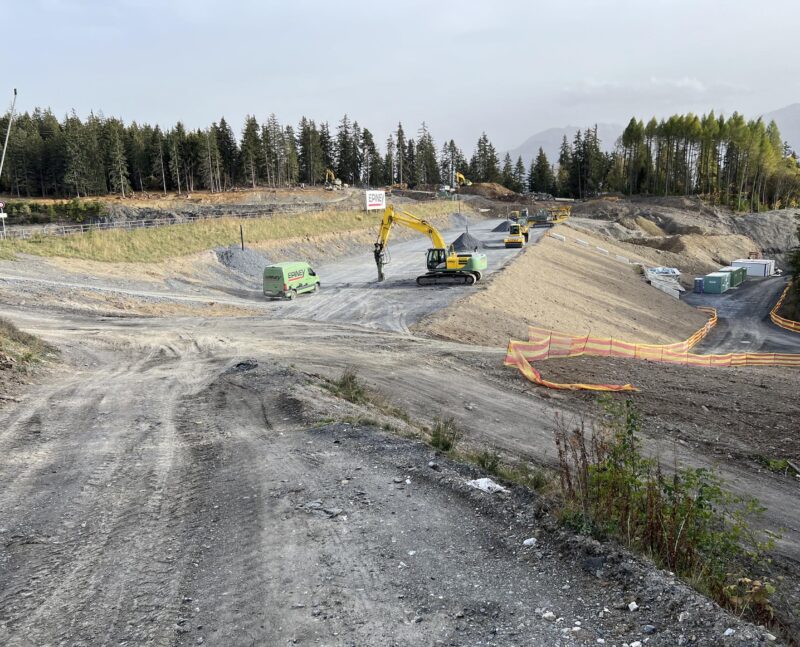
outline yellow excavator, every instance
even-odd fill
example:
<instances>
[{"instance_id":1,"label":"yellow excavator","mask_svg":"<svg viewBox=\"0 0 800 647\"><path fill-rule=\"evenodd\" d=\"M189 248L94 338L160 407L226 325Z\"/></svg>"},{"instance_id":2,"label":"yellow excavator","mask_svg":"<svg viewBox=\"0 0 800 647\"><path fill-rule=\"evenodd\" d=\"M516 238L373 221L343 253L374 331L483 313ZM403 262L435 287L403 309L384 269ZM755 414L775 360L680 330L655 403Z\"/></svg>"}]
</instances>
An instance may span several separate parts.
<instances>
[{"instance_id":1,"label":"yellow excavator","mask_svg":"<svg viewBox=\"0 0 800 647\"><path fill-rule=\"evenodd\" d=\"M324 188L327 190L339 190L343 188L342 182L337 178L332 170L328 168L325 172L325 183Z\"/></svg>"},{"instance_id":2,"label":"yellow excavator","mask_svg":"<svg viewBox=\"0 0 800 647\"><path fill-rule=\"evenodd\" d=\"M452 245L448 246L440 232L431 224L406 211L396 210L393 205L388 205L384 212L377 240L374 246L374 255L378 271L378 281L385 280L383 269L387 262L387 245L392 228L397 223L424 234L430 238L433 246L427 250L427 273L417 277L416 281L419 286L454 284L473 284L481 279L482 273L487 267L487 259L485 254L477 253L457 253Z\"/></svg>"},{"instance_id":3,"label":"yellow excavator","mask_svg":"<svg viewBox=\"0 0 800 647\"><path fill-rule=\"evenodd\" d=\"M472 182L465 177L462 173L456 171L455 176L455 181L458 186L471 186Z\"/></svg>"}]
</instances>

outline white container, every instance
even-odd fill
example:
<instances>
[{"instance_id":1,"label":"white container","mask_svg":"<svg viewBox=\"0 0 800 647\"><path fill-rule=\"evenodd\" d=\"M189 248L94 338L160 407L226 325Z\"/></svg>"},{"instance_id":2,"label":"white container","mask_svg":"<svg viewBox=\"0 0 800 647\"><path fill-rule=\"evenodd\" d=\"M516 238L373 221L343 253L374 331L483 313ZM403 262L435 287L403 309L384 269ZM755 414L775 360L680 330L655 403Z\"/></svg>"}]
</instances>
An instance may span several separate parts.
<instances>
[{"instance_id":1,"label":"white container","mask_svg":"<svg viewBox=\"0 0 800 647\"><path fill-rule=\"evenodd\" d=\"M775 272L775 261L772 259L739 259L732 262L732 268L742 267L746 268L748 277L765 277L772 276Z\"/></svg>"}]
</instances>

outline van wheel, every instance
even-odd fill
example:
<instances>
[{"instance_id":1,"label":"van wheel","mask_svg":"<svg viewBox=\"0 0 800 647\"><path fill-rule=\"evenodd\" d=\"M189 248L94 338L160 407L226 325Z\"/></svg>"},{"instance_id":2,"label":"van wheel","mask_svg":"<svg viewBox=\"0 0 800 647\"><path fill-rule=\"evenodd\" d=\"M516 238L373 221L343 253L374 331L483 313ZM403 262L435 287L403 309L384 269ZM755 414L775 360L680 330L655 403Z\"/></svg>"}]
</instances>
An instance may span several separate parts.
<instances>
[{"instance_id":1,"label":"van wheel","mask_svg":"<svg viewBox=\"0 0 800 647\"><path fill-rule=\"evenodd\" d=\"M289 300L293 300L295 299L297 295L297 291L293 289L287 293L287 299Z\"/></svg>"},{"instance_id":2,"label":"van wheel","mask_svg":"<svg viewBox=\"0 0 800 647\"><path fill-rule=\"evenodd\" d=\"M320 287L319 283L316 283L313 288L312 292L315 293L316 293L319 291Z\"/></svg>"}]
</instances>

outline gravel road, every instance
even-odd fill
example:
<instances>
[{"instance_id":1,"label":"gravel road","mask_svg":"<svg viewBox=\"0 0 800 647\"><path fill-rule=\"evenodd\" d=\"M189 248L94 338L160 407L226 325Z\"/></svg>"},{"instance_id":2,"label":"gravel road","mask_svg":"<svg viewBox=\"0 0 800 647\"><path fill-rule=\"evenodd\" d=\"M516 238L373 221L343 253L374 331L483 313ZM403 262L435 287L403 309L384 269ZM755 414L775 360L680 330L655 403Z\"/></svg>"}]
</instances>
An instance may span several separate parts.
<instances>
[{"instance_id":1,"label":"gravel road","mask_svg":"<svg viewBox=\"0 0 800 647\"><path fill-rule=\"evenodd\" d=\"M781 277L773 277L765 279L750 278L737 288L720 295L687 293L682 300L692 305L702 305L716 307L719 319L718 324L708 337L695 348L695 352L706 354L736 352L761 352L800 353L800 335L780 328L771 322L769 314L786 285L786 279Z\"/></svg>"}]
</instances>

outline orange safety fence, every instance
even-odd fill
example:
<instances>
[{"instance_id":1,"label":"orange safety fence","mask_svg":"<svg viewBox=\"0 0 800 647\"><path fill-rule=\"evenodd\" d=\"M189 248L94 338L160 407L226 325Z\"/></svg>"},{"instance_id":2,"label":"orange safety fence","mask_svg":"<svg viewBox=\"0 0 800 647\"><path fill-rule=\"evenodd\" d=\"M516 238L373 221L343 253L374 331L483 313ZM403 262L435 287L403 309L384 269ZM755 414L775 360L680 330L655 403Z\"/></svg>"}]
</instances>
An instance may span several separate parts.
<instances>
[{"instance_id":1,"label":"orange safety fence","mask_svg":"<svg viewBox=\"0 0 800 647\"><path fill-rule=\"evenodd\" d=\"M505 361L505 366L514 366L530 381L552 389L607 391L638 391L633 385L591 384L575 383L561 384L545 380L531 362L553 358L567 358L583 356L618 357L689 366L726 367L753 366L789 366L800 367L800 354L760 353L732 353L717 355L699 355L688 352L701 341L718 322L715 308L700 307L710 316L708 322L687 340L667 345L657 345L627 342L611 338L598 338L568 334L530 326L528 342L510 340Z\"/></svg>"},{"instance_id":2,"label":"orange safety fence","mask_svg":"<svg viewBox=\"0 0 800 647\"><path fill-rule=\"evenodd\" d=\"M787 296L792 285L791 283L788 283L780 298L770 313L770 317L773 323L782 328L791 331L800 333L800 322L785 318L778 314Z\"/></svg>"}]
</instances>

